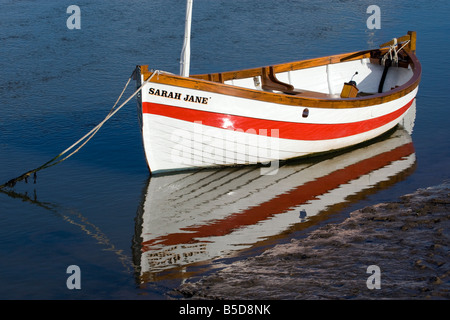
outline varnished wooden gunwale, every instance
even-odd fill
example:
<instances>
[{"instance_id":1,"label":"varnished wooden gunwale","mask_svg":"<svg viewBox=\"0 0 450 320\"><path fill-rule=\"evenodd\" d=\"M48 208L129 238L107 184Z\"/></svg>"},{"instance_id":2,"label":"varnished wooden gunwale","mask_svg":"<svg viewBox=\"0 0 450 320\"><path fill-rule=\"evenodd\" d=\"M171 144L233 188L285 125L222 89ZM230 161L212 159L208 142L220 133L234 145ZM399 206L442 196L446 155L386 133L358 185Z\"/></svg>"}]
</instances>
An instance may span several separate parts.
<instances>
[{"instance_id":1,"label":"varnished wooden gunwale","mask_svg":"<svg viewBox=\"0 0 450 320\"><path fill-rule=\"evenodd\" d=\"M413 72L413 76L405 84L387 92L353 98L335 98L298 96L279 93L275 93L223 84L223 81L234 79L247 78L261 75L262 67L213 74L199 75L193 75L190 77L184 77L165 73L161 73L151 79L151 82L204 91L233 96L242 98L295 106L322 108L356 108L375 105L384 103L398 99L414 90L419 84L421 76L421 66L415 54L415 32L399 39L411 39L411 44L404 51ZM335 55L281 64L272 66L276 74L277 73L296 70L361 59L370 57L375 53L382 54L388 50L386 48L382 49L368 50ZM146 81L153 73L148 70L148 66L144 65L139 68ZM412 41L414 36L414 44Z\"/></svg>"}]
</instances>

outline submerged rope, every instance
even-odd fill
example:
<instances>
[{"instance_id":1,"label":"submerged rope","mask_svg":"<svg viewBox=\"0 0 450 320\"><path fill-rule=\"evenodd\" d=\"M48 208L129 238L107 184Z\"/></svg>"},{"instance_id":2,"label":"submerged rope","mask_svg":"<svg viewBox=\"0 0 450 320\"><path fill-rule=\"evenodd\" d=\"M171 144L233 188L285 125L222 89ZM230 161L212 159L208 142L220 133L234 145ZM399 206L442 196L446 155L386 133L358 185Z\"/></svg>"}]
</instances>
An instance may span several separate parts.
<instances>
[{"instance_id":1,"label":"submerged rope","mask_svg":"<svg viewBox=\"0 0 450 320\"><path fill-rule=\"evenodd\" d=\"M6 187L13 188L17 182L24 180L27 182L27 180L32 174L35 182L36 182L36 174L37 172L63 162L77 152L98 132L100 128L126 104L141 90L143 86L151 80L155 74L159 74L161 72L157 69L148 79L143 82L139 88L118 107L116 107L133 77L135 73L135 70L129 78L124 88L113 106L106 117L96 126L90 131L76 142L59 154L50 160L38 167L34 169L28 171L17 177L12 179L1 185L0 186L0 190ZM60 158L80 143L82 143L79 147L63 158Z\"/></svg>"}]
</instances>

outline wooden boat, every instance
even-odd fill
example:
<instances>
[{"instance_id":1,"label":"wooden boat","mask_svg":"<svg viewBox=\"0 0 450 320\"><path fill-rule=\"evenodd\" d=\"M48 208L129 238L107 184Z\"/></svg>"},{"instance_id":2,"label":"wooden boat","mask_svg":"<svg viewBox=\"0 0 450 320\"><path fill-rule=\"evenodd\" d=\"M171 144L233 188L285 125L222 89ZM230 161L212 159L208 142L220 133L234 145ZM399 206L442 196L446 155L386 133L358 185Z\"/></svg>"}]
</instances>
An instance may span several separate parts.
<instances>
[{"instance_id":1,"label":"wooden boat","mask_svg":"<svg viewBox=\"0 0 450 320\"><path fill-rule=\"evenodd\" d=\"M217 170L202 169L169 175L151 176L143 193L142 204L138 209L133 247L133 256L140 282L155 280L158 276L169 277L167 270L175 277L183 276L186 266L232 256L244 250L257 248L328 219L331 215L375 192L385 189L404 179L414 171L416 160L413 143L410 135L414 122L415 101L408 114L397 129L389 134L357 148L321 157L312 161L294 161L280 166L277 175L261 175L258 167L250 166Z\"/></svg>"},{"instance_id":2,"label":"wooden boat","mask_svg":"<svg viewBox=\"0 0 450 320\"><path fill-rule=\"evenodd\" d=\"M383 44L380 48L236 71L195 75L190 75L186 68L187 63L182 57L182 69L179 76L158 70L149 70L147 65L136 66L136 84L142 89L138 98L138 106L145 153L149 169L154 173L194 168L265 163L275 170L279 161L342 149L375 138L396 126L410 107L417 93L421 75L421 66L416 56L416 33L411 31L406 35ZM183 51L185 56L189 46L185 43ZM190 29L186 22L186 40Z\"/></svg>"}]
</instances>

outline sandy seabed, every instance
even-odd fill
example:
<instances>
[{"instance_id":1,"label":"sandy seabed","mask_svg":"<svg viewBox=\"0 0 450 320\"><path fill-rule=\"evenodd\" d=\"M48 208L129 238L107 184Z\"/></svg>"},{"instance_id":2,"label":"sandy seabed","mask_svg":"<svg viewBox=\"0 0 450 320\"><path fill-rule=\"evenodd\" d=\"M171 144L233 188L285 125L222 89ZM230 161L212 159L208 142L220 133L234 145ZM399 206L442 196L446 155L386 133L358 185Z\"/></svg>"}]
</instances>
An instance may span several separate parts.
<instances>
[{"instance_id":1,"label":"sandy seabed","mask_svg":"<svg viewBox=\"0 0 450 320\"><path fill-rule=\"evenodd\" d=\"M450 206L450 182L445 182L440 185L418 190L414 193L402 196L398 201L378 204L352 212L349 217L339 224L329 224L311 232L305 239L293 239L290 243L277 245L260 255L235 262L218 271L195 282L185 283L173 292L185 299L232 299L236 300L295 299L437 299L446 300L450 298L450 262L449 258ZM379 273L372 271L373 266L379 267Z\"/></svg>"}]
</instances>

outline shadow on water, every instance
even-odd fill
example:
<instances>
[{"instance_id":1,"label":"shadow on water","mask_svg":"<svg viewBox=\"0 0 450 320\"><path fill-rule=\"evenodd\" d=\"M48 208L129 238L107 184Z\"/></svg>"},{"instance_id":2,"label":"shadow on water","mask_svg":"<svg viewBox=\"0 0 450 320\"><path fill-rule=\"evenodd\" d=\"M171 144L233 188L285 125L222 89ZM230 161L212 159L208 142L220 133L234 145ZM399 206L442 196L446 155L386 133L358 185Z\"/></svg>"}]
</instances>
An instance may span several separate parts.
<instances>
[{"instance_id":1,"label":"shadow on water","mask_svg":"<svg viewBox=\"0 0 450 320\"><path fill-rule=\"evenodd\" d=\"M138 284L170 279L186 279L213 268L214 261L239 255L248 250L252 250L291 238L294 232L304 230L325 221L344 208L393 185L409 176L416 168L416 158L411 136L415 117L415 101L402 124L387 134L370 142L351 149L307 160L289 162L281 166L276 175L260 175L260 168L252 167L229 168L218 170L203 170L150 178L142 196L142 205L138 208L132 250Z\"/></svg>"}]
</instances>

